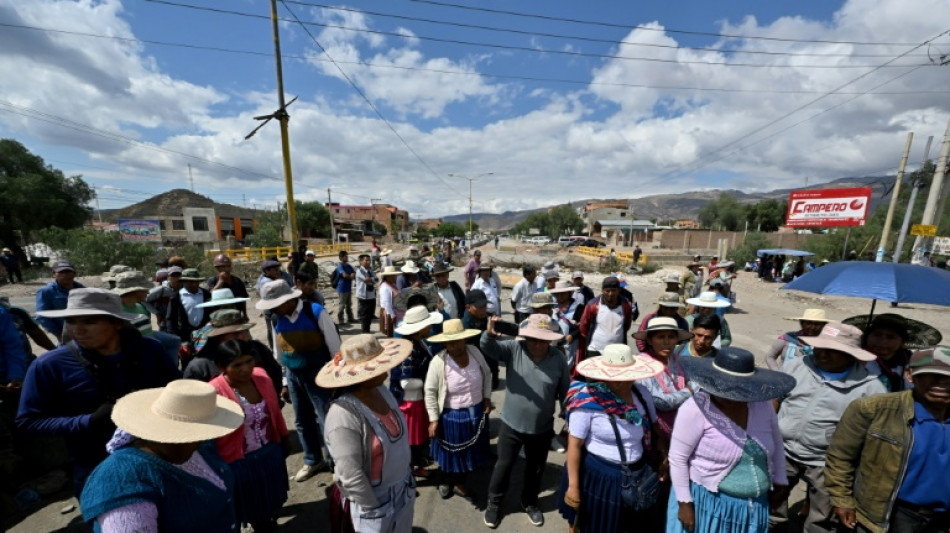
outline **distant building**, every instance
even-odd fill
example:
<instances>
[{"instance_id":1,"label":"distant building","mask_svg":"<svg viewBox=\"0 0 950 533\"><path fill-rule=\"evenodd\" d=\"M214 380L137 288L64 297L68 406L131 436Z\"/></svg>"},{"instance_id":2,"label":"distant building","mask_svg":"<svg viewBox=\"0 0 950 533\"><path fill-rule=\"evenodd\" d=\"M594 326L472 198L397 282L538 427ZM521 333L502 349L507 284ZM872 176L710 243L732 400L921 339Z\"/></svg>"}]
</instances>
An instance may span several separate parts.
<instances>
[{"instance_id":1,"label":"distant building","mask_svg":"<svg viewBox=\"0 0 950 533\"><path fill-rule=\"evenodd\" d=\"M630 242L630 236L632 232L634 242L645 242L651 240L654 232L669 228L658 226L653 222L648 220L632 220L614 219L612 220L600 220L594 223L592 236L597 236L604 240L609 244L613 244L622 245Z\"/></svg>"},{"instance_id":2,"label":"distant building","mask_svg":"<svg viewBox=\"0 0 950 533\"><path fill-rule=\"evenodd\" d=\"M624 200L609 200L607 201L594 201L588 202L581 210L580 215L587 229L588 234L592 236L596 233L594 226L601 220L608 220L621 219L626 220L629 215L628 201Z\"/></svg>"},{"instance_id":3,"label":"distant building","mask_svg":"<svg viewBox=\"0 0 950 533\"><path fill-rule=\"evenodd\" d=\"M362 233L361 237L372 237L378 235L374 228L374 221L386 227L388 235L394 236L409 231L409 212L388 204L356 205L345 205L337 203L323 204L331 213L334 225L337 230L349 233Z\"/></svg>"},{"instance_id":4,"label":"distant building","mask_svg":"<svg viewBox=\"0 0 950 533\"><path fill-rule=\"evenodd\" d=\"M420 229L423 228L431 230L437 229L443 222L443 219L439 218L433 218L431 219L423 219L416 222L416 227Z\"/></svg>"},{"instance_id":5,"label":"distant building","mask_svg":"<svg viewBox=\"0 0 950 533\"><path fill-rule=\"evenodd\" d=\"M701 229L701 224L697 221L689 219L681 219L675 221L673 225L673 229Z\"/></svg>"}]
</instances>

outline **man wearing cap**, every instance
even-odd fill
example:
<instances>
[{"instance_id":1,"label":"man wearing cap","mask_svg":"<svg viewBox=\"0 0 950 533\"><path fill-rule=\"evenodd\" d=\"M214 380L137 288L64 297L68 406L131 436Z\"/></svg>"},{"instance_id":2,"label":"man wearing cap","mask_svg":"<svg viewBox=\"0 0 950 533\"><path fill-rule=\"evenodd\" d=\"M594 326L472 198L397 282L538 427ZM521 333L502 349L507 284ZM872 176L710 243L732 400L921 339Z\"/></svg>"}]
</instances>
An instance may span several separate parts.
<instances>
[{"instance_id":1,"label":"man wearing cap","mask_svg":"<svg viewBox=\"0 0 950 533\"><path fill-rule=\"evenodd\" d=\"M162 386L182 376L165 355L160 344L155 340L142 337L138 331L128 326L128 321L136 316L121 312L121 298L108 290L83 288L70 291L66 309L37 312L43 316L63 319L71 341L37 359L26 372L16 423L21 429L38 435L64 438L72 461L76 494L80 494L87 477L107 455L105 446L116 429L110 418L115 401L130 392Z\"/></svg>"},{"instance_id":2,"label":"man wearing cap","mask_svg":"<svg viewBox=\"0 0 950 533\"><path fill-rule=\"evenodd\" d=\"M209 277L206 283L208 290L212 291L222 289L229 289L234 297L239 298L249 298L245 282L238 277L232 274L232 260L225 254L218 254L213 259L213 265L216 271L216 275ZM240 304L240 311L246 316L246 304L242 301Z\"/></svg>"},{"instance_id":3,"label":"man wearing cap","mask_svg":"<svg viewBox=\"0 0 950 533\"><path fill-rule=\"evenodd\" d=\"M817 336L802 337L802 341L813 348L813 354L794 359L785 366L784 371L796 379L796 385L786 397L782 399L778 414L778 420L784 443L789 490L802 480L808 485L809 508L804 525L804 533L832 532L836 530L831 500L825 486L825 458L832 435L849 404L859 398L885 393L887 388L861 363L875 360L874 355L860 348L861 332L856 327L834 322L826 323ZM788 521L787 501L773 512L771 519L773 525Z\"/></svg>"},{"instance_id":4,"label":"man wearing cap","mask_svg":"<svg viewBox=\"0 0 950 533\"><path fill-rule=\"evenodd\" d=\"M914 384L914 389L862 398L853 402L842 415L826 457L825 480L835 513L843 525L863 533L944 533L950 530L950 447L950 433L947 422L950 403L950 347L943 345L915 352L908 366L907 374Z\"/></svg>"},{"instance_id":5,"label":"man wearing cap","mask_svg":"<svg viewBox=\"0 0 950 533\"><path fill-rule=\"evenodd\" d=\"M682 275L680 279L680 283L686 297L690 298L698 296L702 289L702 283L699 281L704 278L702 270L703 264L695 259L686 265L687 270Z\"/></svg>"},{"instance_id":6,"label":"man wearing cap","mask_svg":"<svg viewBox=\"0 0 950 533\"><path fill-rule=\"evenodd\" d=\"M353 282L356 276L354 267L348 263L348 254L345 250L341 250L338 255L339 261L336 267L337 278L337 282L334 288L337 291L339 299L338 305L337 320L340 325L356 322L353 312L352 305ZM344 322L344 313L347 318L347 322Z\"/></svg>"},{"instance_id":7,"label":"man wearing cap","mask_svg":"<svg viewBox=\"0 0 950 533\"><path fill-rule=\"evenodd\" d=\"M788 320L798 320L800 327L799 331L783 333L773 343L766 355L766 365L773 370L782 370L783 366L792 360L812 352L811 348L801 340L802 337L819 335L824 325L831 321L827 317L825 309L805 309L801 317L789 317Z\"/></svg>"},{"instance_id":8,"label":"man wearing cap","mask_svg":"<svg viewBox=\"0 0 950 533\"><path fill-rule=\"evenodd\" d=\"M574 298L579 301L581 306L586 306L595 296L593 291L590 287L585 285L584 280L584 273L580 271L574 271L571 275L571 281L578 289L574 294Z\"/></svg>"},{"instance_id":9,"label":"man wearing cap","mask_svg":"<svg viewBox=\"0 0 950 533\"><path fill-rule=\"evenodd\" d=\"M512 308L515 322L520 324L531 312L530 302L531 300L531 295L537 292L535 281L537 274L535 267L531 265L527 265L523 267L523 278L516 283L512 290L511 297Z\"/></svg>"},{"instance_id":10,"label":"man wearing cap","mask_svg":"<svg viewBox=\"0 0 950 533\"><path fill-rule=\"evenodd\" d=\"M465 329L476 329L483 331L488 330L488 311L487 313L488 300L484 292L477 289L472 289L465 297L465 309L461 320ZM489 366L492 376L492 390L498 389L500 383L499 376L499 364L496 359L489 357L485 357L486 362ZM479 338L478 336L467 339L467 343L479 348L481 351Z\"/></svg>"},{"instance_id":11,"label":"man wearing cap","mask_svg":"<svg viewBox=\"0 0 950 533\"><path fill-rule=\"evenodd\" d=\"M685 291L682 286L680 276L674 273L668 275L663 279L666 286L665 292L668 293L672 292L678 295L680 303L685 303ZM684 315L685 313L685 305L678 311Z\"/></svg>"},{"instance_id":12,"label":"man wearing cap","mask_svg":"<svg viewBox=\"0 0 950 533\"><path fill-rule=\"evenodd\" d=\"M172 296L169 302L166 319L163 325L163 330L180 338L182 343L193 348L192 332L200 328L206 324L209 318L206 308L198 306L211 300L211 292L199 285L204 280L196 269L190 268L183 271L181 278L183 287Z\"/></svg>"},{"instance_id":13,"label":"man wearing cap","mask_svg":"<svg viewBox=\"0 0 950 533\"><path fill-rule=\"evenodd\" d=\"M500 304L500 285L498 285L492 275L492 265L488 263L480 263L478 270L479 276L471 286L471 290L479 290L483 292L487 299L487 311L490 316L500 316L502 312Z\"/></svg>"},{"instance_id":14,"label":"man wearing cap","mask_svg":"<svg viewBox=\"0 0 950 533\"><path fill-rule=\"evenodd\" d=\"M358 258L358 265L355 272L356 286L357 312L361 327L361 333L370 333L370 326L375 314L376 298L376 290L377 278L371 267L371 257L367 254L360 254Z\"/></svg>"},{"instance_id":15,"label":"man wearing cap","mask_svg":"<svg viewBox=\"0 0 950 533\"><path fill-rule=\"evenodd\" d=\"M316 257L314 250L306 250L304 253L304 262L300 264L298 268L294 271L294 275L300 272L306 272L311 275L314 280L319 280L319 267L315 261Z\"/></svg>"},{"instance_id":16,"label":"man wearing cap","mask_svg":"<svg viewBox=\"0 0 950 533\"><path fill-rule=\"evenodd\" d=\"M488 328L481 336L480 344L483 354L506 365L507 372L505 401L502 408L497 448L498 457L489 486L488 501L483 521L490 528L498 527L501 517L500 507L507 491L512 468L519 453L523 448L525 458L521 504L532 524L539 527L543 525L543 515L538 507L538 496L549 449L554 433L553 427L555 406L564 400L570 380L570 370L564 357L551 342L563 339L562 334L553 332L551 316L532 314L520 326L518 339L498 340L499 335L494 328L498 317L489 319Z\"/></svg>"},{"instance_id":17,"label":"man wearing cap","mask_svg":"<svg viewBox=\"0 0 950 533\"><path fill-rule=\"evenodd\" d=\"M645 331L649 325L650 321L656 317L666 317L673 318L680 329L689 330L689 325L685 319L679 315L679 311L685 306L680 300L680 296L675 292L666 292L661 294L657 301L658 305L657 310L645 316L641 322L638 331ZM641 353L647 351L647 346L644 340L636 340L636 346Z\"/></svg>"},{"instance_id":18,"label":"man wearing cap","mask_svg":"<svg viewBox=\"0 0 950 533\"><path fill-rule=\"evenodd\" d=\"M281 269L281 263L272 257L263 262L261 267L262 273L255 284L255 288L260 296L263 285L271 281L281 279L285 281L289 288L294 287L294 282L289 273L285 272Z\"/></svg>"},{"instance_id":19,"label":"man wearing cap","mask_svg":"<svg viewBox=\"0 0 950 533\"><path fill-rule=\"evenodd\" d=\"M443 302L443 311L449 315L449 319L461 319L465 311L465 295L458 283L449 279L450 273L454 268L444 263L439 263L435 267L432 273L437 290Z\"/></svg>"},{"instance_id":20,"label":"man wearing cap","mask_svg":"<svg viewBox=\"0 0 950 533\"><path fill-rule=\"evenodd\" d=\"M257 309L273 311L274 317L274 354L279 357L287 370L286 376L289 398L293 406L296 427L304 452L304 465L294 476L295 481L302 482L316 474L330 456L324 449L323 435L326 411L330 400L330 391L317 385L315 380L318 372L339 350L341 341L330 312L326 311L322 305L301 301L301 291L292 289L280 280L275 280L263 285L261 293L261 299L256 305Z\"/></svg>"},{"instance_id":21,"label":"man wearing cap","mask_svg":"<svg viewBox=\"0 0 950 533\"><path fill-rule=\"evenodd\" d=\"M10 248L4 247L0 256L0 264L7 270L8 278L11 284L16 283L17 277L22 284L23 280L19 264L19 259L15 256Z\"/></svg>"},{"instance_id":22,"label":"man wearing cap","mask_svg":"<svg viewBox=\"0 0 950 533\"><path fill-rule=\"evenodd\" d=\"M165 279L160 286L152 288L146 297L145 304L155 309L155 314L159 328L164 330L164 323L168 308L168 304L172 296L178 292L183 286L181 279L183 269L178 266L170 266L167 270Z\"/></svg>"},{"instance_id":23,"label":"man wearing cap","mask_svg":"<svg viewBox=\"0 0 950 533\"><path fill-rule=\"evenodd\" d=\"M620 297L620 282L616 276L607 276L602 283L602 294L590 302L584 309L579 327L581 339L578 345L577 363L581 361L586 357L600 355L603 348L610 344L625 344L628 332L633 321L639 316L639 312L634 303Z\"/></svg>"},{"instance_id":24,"label":"man wearing cap","mask_svg":"<svg viewBox=\"0 0 950 533\"><path fill-rule=\"evenodd\" d=\"M464 268L463 273L465 277L466 292L471 290L473 284L478 276L478 268L481 261L481 250L475 250L472 257L468 262Z\"/></svg>"},{"instance_id":25,"label":"man wearing cap","mask_svg":"<svg viewBox=\"0 0 950 533\"><path fill-rule=\"evenodd\" d=\"M38 291L36 295L36 311L53 311L66 309L69 292L74 289L85 288L81 283L75 281L75 269L68 261L55 261L52 266L53 275L54 279ZM39 315L36 319L42 327L56 338L57 342L62 342L62 337L65 320L61 318L56 318Z\"/></svg>"}]
</instances>

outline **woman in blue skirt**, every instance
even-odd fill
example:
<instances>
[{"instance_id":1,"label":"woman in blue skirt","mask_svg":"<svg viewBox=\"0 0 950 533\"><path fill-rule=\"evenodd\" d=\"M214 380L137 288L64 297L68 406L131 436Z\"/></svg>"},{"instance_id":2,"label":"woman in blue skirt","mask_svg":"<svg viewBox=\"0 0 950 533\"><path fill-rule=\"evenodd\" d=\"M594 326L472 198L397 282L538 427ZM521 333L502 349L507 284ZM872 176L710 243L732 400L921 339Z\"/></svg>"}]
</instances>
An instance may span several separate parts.
<instances>
[{"instance_id":1,"label":"woman in blue skirt","mask_svg":"<svg viewBox=\"0 0 950 533\"><path fill-rule=\"evenodd\" d=\"M235 509L239 523L252 525L255 531L270 531L276 528L276 515L286 501L289 489L285 458L289 452L288 432L272 382L264 370L255 366L253 347L249 341L232 339L217 347L214 356L215 363L222 373L210 382L219 395L238 403L246 415L241 427L216 441L219 454L230 466L235 478Z\"/></svg>"},{"instance_id":2,"label":"woman in blue skirt","mask_svg":"<svg viewBox=\"0 0 950 533\"><path fill-rule=\"evenodd\" d=\"M428 413L432 455L438 463L443 474L438 490L443 499L449 498L453 492L464 498L472 500L471 492L465 483L466 474L480 465L487 456L489 439L488 416L490 411L491 371L479 350L465 341L470 338L481 334L481 330L464 328L461 319L444 321L442 333L428 338L429 343L442 343L445 349L437 354L430 363L424 386L426 409Z\"/></svg>"},{"instance_id":3,"label":"woman in blue skirt","mask_svg":"<svg viewBox=\"0 0 950 533\"><path fill-rule=\"evenodd\" d=\"M650 392L634 381L652 377L663 371L663 364L645 357L635 357L627 345L613 344L605 347L601 356L593 357L578 363L577 372L587 378L587 382L576 382L571 385L567 397L567 411L569 434L566 466L557 500L561 515L567 520L571 531L614 533L636 529L649 531L655 522L660 476L666 473L656 469L661 466L647 460L653 450L663 455L665 448L652 429L657 417ZM624 493L624 486L638 489Z\"/></svg>"},{"instance_id":4,"label":"woman in blue skirt","mask_svg":"<svg viewBox=\"0 0 950 533\"><path fill-rule=\"evenodd\" d=\"M770 507L785 501L788 492L782 436L771 400L785 395L795 386L795 379L787 374L755 367L754 355L744 350L726 347L713 358L688 357L680 361L690 378L702 389L685 402L679 410L673 431L669 454L670 472L673 488L667 510L667 533L763 533L768 532Z\"/></svg>"}]
</instances>

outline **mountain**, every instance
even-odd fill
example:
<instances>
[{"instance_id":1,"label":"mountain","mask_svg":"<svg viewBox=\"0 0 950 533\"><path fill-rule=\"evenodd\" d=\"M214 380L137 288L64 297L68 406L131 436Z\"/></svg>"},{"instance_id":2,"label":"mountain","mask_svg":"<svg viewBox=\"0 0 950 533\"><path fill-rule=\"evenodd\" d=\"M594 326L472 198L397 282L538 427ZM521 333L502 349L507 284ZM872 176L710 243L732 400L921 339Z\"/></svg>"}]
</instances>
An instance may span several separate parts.
<instances>
[{"instance_id":1,"label":"mountain","mask_svg":"<svg viewBox=\"0 0 950 533\"><path fill-rule=\"evenodd\" d=\"M676 194L664 194L647 196L626 200L633 210L636 219L658 220L695 219L700 209L707 203L718 198L722 194L727 194L735 198L740 203L749 204L771 199L786 200L791 191L807 189L803 187L794 189L778 189L766 192L747 193L737 190L718 190L694 191ZM893 183L893 177L871 176L840 178L829 182L807 186L808 190L832 188L843 188L873 186L874 190L869 209L869 214L884 200L883 195ZM510 228L524 220L532 213L547 210L547 207L529 210L509 211L500 214L488 213L473 213L473 220L480 228L491 231ZM467 227L469 214L444 216L443 221L458 223ZM573 207L583 207L587 202L608 200L599 198L570 202Z\"/></svg>"},{"instance_id":2,"label":"mountain","mask_svg":"<svg viewBox=\"0 0 950 533\"><path fill-rule=\"evenodd\" d=\"M182 216L182 207L205 208L214 208L217 213L225 213L229 216L244 218L256 218L255 211L230 204L218 203L210 198L186 189L173 189L173 190L157 195L138 203L122 208L102 211L103 221L116 222L121 219L143 219L152 216Z\"/></svg>"}]
</instances>

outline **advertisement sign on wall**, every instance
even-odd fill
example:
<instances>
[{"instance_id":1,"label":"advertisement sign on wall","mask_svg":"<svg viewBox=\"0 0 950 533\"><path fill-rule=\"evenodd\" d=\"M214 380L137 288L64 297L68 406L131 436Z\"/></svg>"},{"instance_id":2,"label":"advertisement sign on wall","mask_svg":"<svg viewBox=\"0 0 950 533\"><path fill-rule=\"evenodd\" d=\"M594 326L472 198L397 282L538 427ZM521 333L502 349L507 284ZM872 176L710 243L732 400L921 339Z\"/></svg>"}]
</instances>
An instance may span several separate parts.
<instances>
[{"instance_id":1,"label":"advertisement sign on wall","mask_svg":"<svg viewBox=\"0 0 950 533\"><path fill-rule=\"evenodd\" d=\"M124 241L147 242L161 242L161 232L159 220L119 220L118 227Z\"/></svg>"},{"instance_id":2,"label":"advertisement sign on wall","mask_svg":"<svg viewBox=\"0 0 950 533\"><path fill-rule=\"evenodd\" d=\"M860 188L824 189L818 190L794 191L790 193L787 216L786 225L790 227L860 226L865 224L872 191L870 187Z\"/></svg>"}]
</instances>

